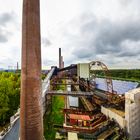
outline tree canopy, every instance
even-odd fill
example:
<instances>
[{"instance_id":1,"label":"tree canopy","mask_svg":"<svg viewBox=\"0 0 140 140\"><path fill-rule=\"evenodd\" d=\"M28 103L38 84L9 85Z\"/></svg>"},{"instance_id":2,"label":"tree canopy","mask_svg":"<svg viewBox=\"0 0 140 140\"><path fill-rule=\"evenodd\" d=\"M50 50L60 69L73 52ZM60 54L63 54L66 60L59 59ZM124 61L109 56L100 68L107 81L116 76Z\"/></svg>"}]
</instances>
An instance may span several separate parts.
<instances>
[{"instance_id":1,"label":"tree canopy","mask_svg":"<svg viewBox=\"0 0 140 140\"><path fill-rule=\"evenodd\" d=\"M140 82L140 69L110 69L112 70L108 70L110 71L110 75L112 78L113 79L127 80L131 81L135 81ZM91 71L91 73L96 73L96 76L99 77L104 77L105 75L103 71L101 70L93 70L95 71Z\"/></svg>"},{"instance_id":2,"label":"tree canopy","mask_svg":"<svg viewBox=\"0 0 140 140\"><path fill-rule=\"evenodd\" d=\"M0 75L0 125L4 125L17 110L19 106L20 98L20 75L18 74L5 72L1 72Z\"/></svg>"}]
</instances>

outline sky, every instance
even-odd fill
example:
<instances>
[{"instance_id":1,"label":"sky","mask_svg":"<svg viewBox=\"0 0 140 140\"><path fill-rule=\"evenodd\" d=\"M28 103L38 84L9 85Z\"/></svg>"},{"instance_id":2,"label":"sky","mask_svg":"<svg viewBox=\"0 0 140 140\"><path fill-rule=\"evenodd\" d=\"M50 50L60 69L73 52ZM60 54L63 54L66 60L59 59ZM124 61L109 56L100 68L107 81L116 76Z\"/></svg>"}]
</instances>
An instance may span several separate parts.
<instances>
[{"instance_id":1,"label":"sky","mask_svg":"<svg viewBox=\"0 0 140 140\"><path fill-rule=\"evenodd\" d=\"M94 61L96 60L101 61L106 64L110 68L140 68L140 9L140 0L40 0L41 22L41 32L42 68L47 69L52 66L58 65L58 48L61 47L62 49L62 54L64 58L65 66L72 64ZM11 3L11 0L0 0L0 64L0 68L13 68L18 61L21 67L21 39L22 11L22 0L13 0Z\"/></svg>"}]
</instances>

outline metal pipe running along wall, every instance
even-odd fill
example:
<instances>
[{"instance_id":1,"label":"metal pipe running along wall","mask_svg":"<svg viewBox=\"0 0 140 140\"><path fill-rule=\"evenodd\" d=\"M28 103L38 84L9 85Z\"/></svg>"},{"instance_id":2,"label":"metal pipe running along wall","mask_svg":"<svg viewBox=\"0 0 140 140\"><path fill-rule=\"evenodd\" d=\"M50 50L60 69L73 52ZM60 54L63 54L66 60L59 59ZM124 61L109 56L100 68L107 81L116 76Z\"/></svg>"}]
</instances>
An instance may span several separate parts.
<instances>
[{"instance_id":1,"label":"metal pipe running along wall","mask_svg":"<svg viewBox=\"0 0 140 140\"><path fill-rule=\"evenodd\" d=\"M21 84L21 88L20 109L20 140L43 140L43 122L41 104L42 106L41 99L41 51L40 30L40 1L38 0L23 0L23 11L22 32L22 63Z\"/></svg>"}]
</instances>

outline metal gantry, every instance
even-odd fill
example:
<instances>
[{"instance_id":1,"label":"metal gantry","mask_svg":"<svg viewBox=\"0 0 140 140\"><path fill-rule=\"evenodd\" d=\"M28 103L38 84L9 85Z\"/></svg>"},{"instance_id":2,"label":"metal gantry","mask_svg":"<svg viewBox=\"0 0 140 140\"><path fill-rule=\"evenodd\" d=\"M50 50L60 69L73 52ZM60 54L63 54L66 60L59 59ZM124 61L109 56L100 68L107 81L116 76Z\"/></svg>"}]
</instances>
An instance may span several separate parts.
<instances>
[{"instance_id":1,"label":"metal gantry","mask_svg":"<svg viewBox=\"0 0 140 140\"><path fill-rule=\"evenodd\" d=\"M55 96L56 95L60 96L58 95L63 96L91 96L95 93L91 92L87 92L77 91L61 91L54 90L50 91L46 91L46 95Z\"/></svg>"},{"instance_id":2,"label":"metal gantry","mask_svg":"<svg viewBox=\"0 0 140 140\"><path fill-rule=\"evenodd\" d=\"M99 61L94 61L90 62L90 71L93 67L97 66L101 67L101 68L103 71L105 75L106 82L107 86L107 91L110 93L114 93L113 89L113 85L111 77L109 70L105 64ZM93 75L94 81L96 77L96 76L97 75Z\"/></svg>"}]
</instances>

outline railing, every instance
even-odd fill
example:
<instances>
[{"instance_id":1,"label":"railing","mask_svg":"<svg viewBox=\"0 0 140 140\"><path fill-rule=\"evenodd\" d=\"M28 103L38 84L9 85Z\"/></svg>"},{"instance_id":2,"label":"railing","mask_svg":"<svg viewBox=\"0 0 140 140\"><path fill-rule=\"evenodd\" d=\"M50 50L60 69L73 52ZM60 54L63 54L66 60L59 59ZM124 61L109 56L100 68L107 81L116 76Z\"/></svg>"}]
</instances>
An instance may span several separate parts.
<instances>
[{"instance_id":1,"label":"railing","mask_svg":"<svg viewBox=\"0 0 140 140\"><path fill-rule=\"evenodd\" d=\"M45 92L49 89L50 85L50 80L54 72L55 68L52 68L50 72L49 72L47 76L44 80L42 84L42 98L45 98L47 92Z\"/></svg>"},{"instance_id":2,"label":"railing","mask_svg":"<svg viewBox=\"0 0 140 140\"><path fill-rule=\"evenodd\" d=\"M47 76L42 83L42 103L43 115L44 115L46 108L46 97L45 99L48 89L49 91L50 85L50 80L55 70L55 68L52 68L48 74Z\"/></svg>"},{"instance_id":3,"label":"railing","mask_svg":"<svg viewBox=\"0 0 140 140\"><path fill-rule=\"evenodd\" d=\"M46 91L46 94L52 96L58 95L59 97L59 95L62 96L60 95L67 96L91 96L95 94L92 92L88 92L74 91Z\"/></svg>"}]
</instances>

